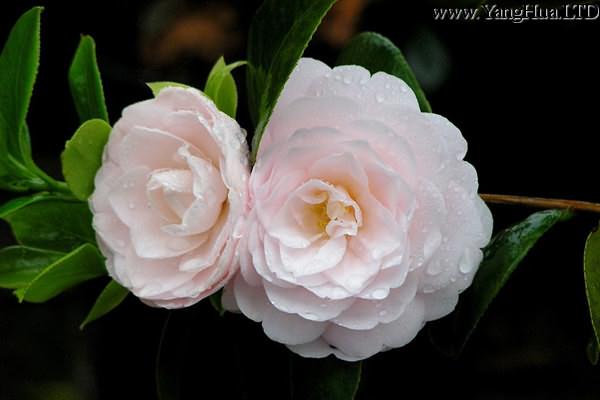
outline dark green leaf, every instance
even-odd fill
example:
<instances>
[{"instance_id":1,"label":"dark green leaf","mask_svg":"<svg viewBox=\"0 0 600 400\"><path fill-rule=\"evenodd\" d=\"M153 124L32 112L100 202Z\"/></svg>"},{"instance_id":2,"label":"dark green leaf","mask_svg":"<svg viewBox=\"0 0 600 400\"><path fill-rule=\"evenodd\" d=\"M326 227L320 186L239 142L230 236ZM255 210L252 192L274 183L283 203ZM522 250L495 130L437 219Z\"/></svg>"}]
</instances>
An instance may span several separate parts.
<instances>
[{"instance_id":1,"label":"dark green leaf","mask_svg":"<svg viewBox=\"0 0 600 400\"><path fill-rule=\"evenodd\" d=\"M364 67L373 74L380 71L396 76L403 80L414 92L420 105L421 111L426 112L431 112L431 108L429 103L410 67L401 51L390 40L379 34L372 32L364 32L353 38L339 56L336 65L359 65Z\"/></svg>"},{"instance_id":2,"label":"dark green leaf","mask_svg":"<svg viewBox=\"0 0 600 400\"><path fill-rule=\"evenodd\" d=\"M211 295L209 298L211 304L217 313L221 316L225 315L225 310L222 304L222 290L219 290L219 291Z\"/></svg>"},{"instance_id":3,"label":"dark green leaf","mask_svg":"<svg viewBox=\"0 0 600 400\"><path fill-rule=\"evenodd\" d=\"M229 115L230 117L235 118L237 109L238 98L237 87L231 72L234 69L247 63L244 61L240 61L227 65L221 56L210 71L204 90L204 93L213 100L217 107L223 112Z\"/></svg>"},{"instance_id":4,"label":"dark green leaf","mask_svg":"<svg viewBox=\"0 0 600 400\"><path fill-rule=\"evenodd\" d=\"M52 199L63 199L63 196L46 193L39 193L34 195L30 196L21 197L13 199L1 205L0 206L0 218L3 218L16 211L30 204L40 201Z\"/></svg>"},{"instance_id":5,"label":"dark green leaf","mask_svg":"<svg viewBox=\"0 0 600 400\"><path fill-rule=\"evenodd\" d=\"M10 246L0 250L0 288L17 289L27 286L43 269L57 260L62 257L64 253L22 246Z\"/></svg>"},{"instance_id":6,"label":"dark green leaf","mask_svg":"<svg viewBox=\"0 0 600 400\"><path fill-rule=\"evenodd\" d=\"M167 87L177 87L188 88L189 86L184 84L173 82L166 81L163 81L159 82L150 82L145 84L150 88L152 92L155 97L158 95L161 90Z\"/></svg>"},{"instance_id":7,"label":"dark green leaf","mask_svg":"<svg viewBox=\"0 0 600 400\"><path fill-rule=\"evenodd\" d=\"M443 352L452 356L458 356L486 310L521 261L539 239L556 223L570 218L572 214L569 210L548 210L535 213L531 215L523 221L497 234L484 251L484 258L470 288L463 294L454 312L447 317L430 325L430 334L433 342Z\"/></svg>"},{"instance_id":8,"label":"dark green leaf","mask_svg":"<svg viewBox=\"0 0 600 400\"><path fill-rule=\"evenodd\" d=\"M60 251L69 251L83 243L95 243L95 234L91 225L92 216L87 203L73 200L69 200L49 195L40 195L27 198L13 200L0 208L0 217L9 223L17 240L23 245Z\"/></svg>"},{"instance_id":9,"label":"dark green leaf","mask_svg":"<svg viewBox=\"0 0 600 400\"><path fill-rule=\"evenodd\" d=\"M106 122L100 119L92 119L83 123L77 130L71 139L67 143L61 157L63 174L70 189L75 196L81 200L86 200L90 196L94 189L94 180L97 170L101 167L103 150L110 134L111 128Z\"/></svg>"},{"instance_id":10,"label":"dark green leaf","mask_svg":"<svg viewBox=\"0 0 600 400\"><path fill-rule=\"evenodd\" d=\"M28 131L25 124L25 120L36 77L39 63L40 41L40 23L41 7L35 7L21 16L14 26L0 56L0 188L13 191L42 190L48 186L36 174L31 157L31 150Z\"/></svg>"},{"instance_id":11,"label":"dark green leaf","mask_svg":"<svg viewBox=\"0 0 600 400\"><path fill-rule=\"evenodd\" d=\"M119 305L128 295L129 291L113 280L111 280L101 293L90 311L80 326L80 329L82 329L91 322L107 314Z\"/></svg>"},{"instance_id":12,"label":"dark green leaf","mask_svg":"<svg viewBox=\"0 0 600 400\"><path fill-rule=\"evenodd\" d=\"M584 275L586 292L591 320L596 342L595 347L597 356L597 351L600 346L600 230L597 229L590 233L586 241L584 255Z\"/></svg>"},{"instance_id":13,"label":"dark green leaf","mask_svg":"<svg viewBox=\"0 0 600 400\"><path fill-rule=\"evenodd\" d=\"M359 387L361 375L361 362L355 362L352 363L339 360L332 356L322 359L307 359L294 356L293 363L293 400L319 400L323 399L334 400L350 400L354 399Z\"/></svg>"},{"instance_id":14,"label":"dark green leaf","mask_svg":"<svg viewBox=\"0 0 600 400\"><path fill-rule=\"evenodd\" d=\"M27 157L26 141L21 136L31 97L39 63L40 39L40 23L41 7L34 7L21 16L12 29L0 57L0 158L10 153L21 165Z\"/></svg>"},{"instance_id":15,"label":"dark green leaf","mask_svg":"<svg viewBox=\"0 0 600 400\"><path fill-rule=\"evenodd\" d=\"M14 291L20 301L25 301L37 303L44 302L54 297L68 289L89 280L106 274L106 270L104 264L104 259L95 246L89 244L85 244L65 255L48 266L41 272L27 286Z\"/></svg>"},{"instance_id":16,"label":"dark green leaf","mask_svg":"<svg viewBox=\"0 0 600 400\"><path fill-rule=\"evenodd\" d=\"M107 122L109 121L104 95L101 78L96 58L95 43L92 37L83 35L76 51L70 67L68 75L71 92L81 123L91 119L101 119Z\"/></svg>"},{"instance_id":17,"label":"dark green leaf","mask_svg":"<svg viewBox=\"0 0 600 400\"><path fill-rule=\"evenodd\" d=\"M262 134L286 81L296 65L324 16L335 2L335 0L265 0L254 17L250 29L248 43L248 61L249 65L247 78L249 109L252 118L256 125L252 148L252 158L255 159Z\"/></svg>"},{"instance_id":18,"label":"dark green leaf","mask_svg":"<svg viewBox=\"0 0 600 400\"><path fill-rule=\"evenodd\" d=\"M600 358L600 344L599 344L595 334L592 334L592 336L590 339L586 348L586 354L588 358L588 359L592 365L597 365Z\"/></svg>"}]
</instances>

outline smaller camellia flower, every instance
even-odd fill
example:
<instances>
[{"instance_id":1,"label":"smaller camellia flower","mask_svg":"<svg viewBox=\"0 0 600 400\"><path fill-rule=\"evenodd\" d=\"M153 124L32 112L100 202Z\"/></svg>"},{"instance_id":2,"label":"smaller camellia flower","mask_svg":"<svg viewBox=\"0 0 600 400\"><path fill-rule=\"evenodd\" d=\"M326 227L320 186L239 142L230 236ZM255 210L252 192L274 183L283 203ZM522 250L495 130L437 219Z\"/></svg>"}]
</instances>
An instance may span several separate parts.
<instances>
[{"instance_id":1,"label":"smaller camellia flower","mask_svg":"<svg viewBox=\"0 0 600 400\"><path fill-rule=\"evenodd\" d=\"M492 229L492 215L477 193L478 183L475 169L463 160L467 146L459 130L442 116L420 112L414 93L402 80L382 72L371 75L361 66L343 66L332 69L317 60L302 59L287 82L262 139L256 164L250 178L249 191L252 205L246 234L240 246L241 271L222 296L227 308L238 309L251 319L261 321L265 333L272 339L285 344L293 351L307 357L324 357L331 354L346 360L361 360L383 350L402 346L411 341L427 321L442 317L454 309L459 293L470 285L482 257L481 248L488 243Z\"/></svg>"},{"instance_id":2,"label":"smaller camellia flower","mask_svg":"<svg viewBox=\"0 0 600 400\"><path fill-rule=\"evenodd\" d=\"M197 89L169 87L160 91L156 98L131 105L124 110L121 118L115 125L105 149L102 167L96 175L95 190L90 199L94 227L111 276L148 304L170 308L186 307L219 290L237 269L236 249L246 203L246 189L248 177L248 152L244 132L235 121L217 109L213 102Z\"/></svg>"}]
</instances>

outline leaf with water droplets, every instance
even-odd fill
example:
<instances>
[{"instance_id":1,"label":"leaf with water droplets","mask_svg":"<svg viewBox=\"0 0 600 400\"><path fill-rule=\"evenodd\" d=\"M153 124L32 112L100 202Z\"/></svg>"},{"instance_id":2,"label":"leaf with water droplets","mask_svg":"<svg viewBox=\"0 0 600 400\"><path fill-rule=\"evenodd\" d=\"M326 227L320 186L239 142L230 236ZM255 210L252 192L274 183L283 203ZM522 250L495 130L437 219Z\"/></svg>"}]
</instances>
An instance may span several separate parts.
<instances>
[{"instance_id":1,"label":"leaf with water droplets","mask_svg":"<svg viewBox=\"0 0 600 400\"><path fill-rule=\"evenodd\" d=\"M90 196L94 189L94 181L96 173L102 163L102 157L103 151L112 128L104 121L100 119L92 119L83 123L77 130L71 139L66 142L65 149L61 155L62 166L63 174L69 188L76 197L81 200L86 200Z\"/></svg>"},{"instance_id":2,"label":"leaf with water droplets","mask_svg":"<svg viewBox=\"0 0 600 400\"><path fill-rule=\"evenodd\" d=\"M377 33L371 32L363 32L353 38L340 54L336 62L337 65L358 65L364 67L373 74L377 72L382 71L395 76L403 80L413 91L417 98L421 111L426 112L431 112L431 107L412 70L400 49L395 46L389 39ZM384 101L383 95L378 94L375 100L380 103Z\"/></svg>"},{"instance_id":3,"label":"leaf with water droplets","mask_svg":"<svg viewBox=\"0 0 600 400\"><path fill-rule=\"evenodd\" d=\"M591 321L593 329L595 343L589 344L588 353L590 360L598 362L598 350L600 347L600 230L597 228L590 233L586 241L584 255L584 272L585 286Z\"/></svg>"},{"instance_id":4,"label":"leaf with water droplets","mask_svg":"<svg viewBox=\"0 0 600 400\"><path fill-rule=\"evenodd\" d=\"M16 290L15 295L22 301L38 303L44 302L56 296L66 290L88 280L107 274L104 264L104 259L95 246L88 244L84 244L50 264L44 269L26 286Z\"/></svg>"},{"instance_id":5,"label":"leaf with water droplets","mask_svg":"<svg viewBox=\"0 0 600 400\"><path fill-rule=\"evenodd\" d=\"M18 289L26 286L46 267L62 257L64 253L24 246L9 246L0 250L0 288Z\"/></svg>"},{"instance_id":6,"label":"leaf with water droplets","mask_svg":"<svg viewBox=\"0 0 600 400\"><path fill-rule=\"evenodd\" d=\"M14 235L19 243L28 246L59 251L69 251L83 243L95 243L95 234L91 225L92 216L87 203L71 199L67 199L54 195L39 194L33 196L16 199L0 207L0 217L10 224Z\"/></svg>"},{"instance_id":7,"label":"leaf with water droplets","mask_svg":"<svg viewBox=\"0 0 600 400\"><path fill-rule=\"evenodd\" d=\"M541 237L553 226L558 222L569 219L573 214L567 210L547 210L532 214L523 221L498 233L484 250L484 258L470 288L461 297L459 303L453 313L445 318L430 324L429 330L432 341L442 352L455 357L459 355L489 305L504 285L524 257Z\"/></svg>"},{"instance_id":8,"label":"leaf with water droplets","mask_svg":"<svg viewBox=\"0 0 600 400\"><path fill-rule=\"evenodd\" d=\"M71 92L78 114L82 123L91 119L101 119L107 122L109 121L100 73L97 63L96 56L95 43L92 37L84 34L81 39L69 69L68 75Z\"/></svg>"}]
</instances>

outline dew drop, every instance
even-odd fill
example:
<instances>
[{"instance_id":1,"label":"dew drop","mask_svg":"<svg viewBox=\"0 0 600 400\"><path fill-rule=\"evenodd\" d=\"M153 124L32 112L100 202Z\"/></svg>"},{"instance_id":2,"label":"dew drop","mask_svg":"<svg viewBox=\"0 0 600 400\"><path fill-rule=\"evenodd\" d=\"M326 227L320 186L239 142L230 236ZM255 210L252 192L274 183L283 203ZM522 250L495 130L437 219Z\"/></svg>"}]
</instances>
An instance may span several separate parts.
<instances>
[{"instance_id":1,"label":"dew drop","mask_svg":"<svg viewBox=\"0 0 600 400\"><path fill-rule=\"evenodd\" d=\"M382 103L384 100L384 99L383 95L379 94L376 95L376 100L378 103Z\"/></svg>"},{"instance_id":2,"label":"dew drop","mask_svg":"<svg viewBox=\"0 0 600 400\"><path fill-rule=\"evenodd\" d=\"M363 86L366 85L367 81L367 79L361 79L359 83L359 84Z\"/></svg>"},{"instance_id":3,"label":"dew drop","mask_svg":"<svg viewBox=\"0 0 600 400\"><path fill-rule=\"evenodd\" d=\"M362 285L364 281L362 277L363 276L357 275L359 276L354 276L350 277L348 281L348 285L352 290L356 290L360 288Z\"/></svg>"},{"instance_id":4,"label":"dew drop","mask_svg":"<svg viewBox=\"0 0 600 400\"><path fill-rule=\"evenodd\" d=\"M343 79L344 84L348 85L352 82L351 81L350 77L346 76Z\"/></svg>"},{"instance_id":5,"label":"dew drop","mask_svg":"<svg viewBox=\"0 0 600 400\"><path fill-rule=\"evenodd\" d=\"M435 292L435 287L431 286L432 285L428 285L424 287L423 286L422 292L426 294Z\"/></svg>"},{"instance_id":6,"label":"dew drop","mask_svg":"<svg viewBox=\"0 0 600 400\"><path fill-rule=\"evenodd\" d=\"M308 313L303 313L302 316L306 319L312 320L316 320L317 318L318 317L314 314L310 312L306 312Z\"/></svg>"},{"instance_id":7,"label":"dew drop","mask_svg":"<svg viewBox=\"0 0 600 400\"><path fill-rule=\"evenodd\" d=\"M471 258L469 250L465 250L459 262L459 271L464 274L466 274L470 273L473 269L473 264Z\"/></svg>"},{"instance_id":8,"label":"dew drop","mask_svg":"<svg viewBox=\"0 0 600 400\"><path fill-rule=\"evenodd\" d=\"M136 207L134 202L132 201L131 200L128 204L128 208L133 210Z\"/></svg>"},{"instance_id":9,"label":"dew drop","mask_svg":"<svg viewBox=\"0 0 600 400\"><path fill-rule=\"evenodd\" d=\"M382 288L378 289L377 289L372 292L372 298L377 299L384 299L387 295L387 290Z\"/></svg>"},{"instance_id":10,"label":"dew drop","mask_svg":"<svg viewBox=\"0 0 600 400\"><path fill-rule=\"evenodd\" d=\"M380 316L384 316L389 312L386 310L382 310L380 311L379 311L378 315Z\"/></svg>"},{"instance_id":11,"label":"dew drop","mask_svg":"<svg viewBox=\"0 0 600 400\"><path fill-rule=\"evenodd\" d=\"M322 308L327 308L328 306L328 304L326 303L321 303L320 306Z\"/></svg>"}]
</instances>

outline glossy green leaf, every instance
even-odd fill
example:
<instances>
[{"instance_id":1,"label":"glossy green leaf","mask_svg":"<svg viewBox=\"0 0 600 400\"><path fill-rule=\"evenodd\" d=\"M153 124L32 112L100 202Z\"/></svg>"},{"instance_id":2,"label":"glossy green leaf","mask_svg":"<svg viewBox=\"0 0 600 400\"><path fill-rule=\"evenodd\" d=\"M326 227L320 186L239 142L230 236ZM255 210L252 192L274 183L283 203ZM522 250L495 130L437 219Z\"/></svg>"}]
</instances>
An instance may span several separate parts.
<instances>
[{"instance_id":1,"label":"glossy green leaf","mask_svg":"<svg viewBox=\"0 0 600 400\"><path fill-rule=\"evenodd\" d=\"M48 193L39 193L30 196L26 196L15 198L1 205L0 206L0 218L3 218L16 211L28 205L39 201L50 200L56 200L65 199L64 196Z\"/></svg>"},{"instance_id":2,"label":"glossy green leaf","mask_svg":"<svg viewBox=\"0 0 600 400\"><path fill-rule=\"evenodd\" d=\"M252 159L255 159L262 134L286 81L296 65L321 21L336 0L266 0L257 11L253 19L250 29L248 43L248 64L247 79L249 110L252 118L256 125L252 146Z\"/></svg>"},{"instance_id":3,"label":"glossy green leaf","mask_svg":"<svg viewBox=\"0 0 600 400\"><path fill-rule=\"evenodd\" d=\"M189 86L184 84L173 82L166 81L162 81L160 82L150 82L145 84L151 89L151 90L154 96L157 96L161 90L167 87L177 87L188 88Z\"/></svg>"},{"instance_id":4,"label":"glossy green leaf","mask_svg":"<svg viewBox=\"0 0 600 400\"><path fill-rule=\"evenodd\" d=\"M19 243L28 246L59 251L69 251L84 243L95 243L95 234L91 225L92 216L87 203L73 200L69 200L51 195L40 195L27 198L16 199L0 207L0 217L9 223L16 238Z\"/></svg>"},{"instance_id":5,"label":"glossy green leaf","mask_svg":"<svg viewBox=\"0 0 600 400\"><path fill-rule=\"evenodd\" d=\"M238 94L236 84L232 74L232 70L240 66L247 64L245 61L240 61L229 64L226 64L223 57L220 57L212 68L210 72L203 92L214 101L219 110L225 113L235 119L236 115L238 100Z\"/></svg>"},{"instance_id":6,"label":"glossy green leaf","mask_svg":"<svg viewBox=\"0 0 600 400\"><path fill-rule=\"evenodd\" d=\"M339 360L332 356L322 359L315 359L301 358L295 356L293 360L293 370L292 383L293 391L292 400L318 400L322 399L335 400L354 400L359 387L361 376L362 363L358 362L351 363Z\"/></svg>"},{"instance_id":7,"label":"glossy green leaf","mask_svg":"<svg viewBox=\"0 0 600 400\"><path fill-rule=\"evenodd\" d=\"M100 119L108 122L109 120L100 73L97 63L96 57L95 42L91 36L83 35L73 58L68 74L70 89L81 123L91 119Z\"/></svg>"},{"instance_id":8,"label":"glossy green leaf","mask_svg":"<svg viewBox=\"0 0 600 400\"><path fill-rule=\"evenodd\" d=\"M426 112L431 112L431 107L415 76L400 49L395 46L389 39L377 33L371 32L364 32L354 37L343 50L336 63L338 65L361 65L373 74L379 71L382 71L400 78L413 90L418 100L421 111Z\"/></svg>"},{"instance_id":9,"label":"glossy green leaf","mask_svg":"<svg viewBox=\"0 0 600 400\"><path fill-rule=\"evenodd\" d=\"M38 69L40 48L40 23L41 7L35 7L23 14L15 24L11 31L0 56L0 188L13 191L42 190L47 186L29 166L34 163L31 159L31 151L28 132L25 125L25 121Z\"/></svg>"},{"instance_id":10,"label":"glossy green leaf","mask_svg":"<svg viewBox=\"0 0 600 400\"><path fill-rule=\"evenodd\" d=\"M43 269L57 260L62 257L64 253L22 246L10 246L0 250L0 288L17 289L27 286Z\"/></svg>"},{"instance_id":11,"label":"glossy green leaf","mask_svg":"<svg viewBox=\"0 0 600 400\"><path fill-rule=\"evenodd\" d=\"M16 296L22 301L38 303L44 302L77 285L89 280L106 274L104 259L95 246L88 244L84 244L54 262L48 266L41 272L26 286L15 291Z\"/></svg>"},{"instance_id":12,"label":"glossy green leaf","mask_svg":"<svg viewBox=\"0 0 600 400\"><path fill-rule=\"evenodd\" d=\"M92 193L94 188L94 180L97 170L101 167L103 150L107 142L112 128L104 121L100 119L92 119L83 123L77 130L73 136L66 144L65 149L61 155L62 166L63 174L66 180L68 186L74 195L81 200L87 200Z\"/></svg>"},{"instance_id":13,"label":"glossy green leaf","mask_svg":"<svg viewBox=\"0 0 600 400\"><path fill-rule=\"evenodd\" d=\"M23 148L24 141L20 137L27 113L39 63L40 41L40 23L41 7L34 7L21 16L14 26L0 56L0 154L11 154L17 161L22 163L27 156L27 150Z\"/></svg>"},{"instance_id":14,"label":"glossy green leaf","mask_svg":"<svg viewBox=\"0 0 600 400\"><path fill-rule=\"evenodd\" d=\"M81 330L88 324L107 314L119 305L126 298L129 293L128 289L125 288L112 279L101 293L90 311L80 326Z\"/></svg>"},{"instance_id":15,"label":"glossy green leaf","mask_svg":"<svg viewBox=\"0 0 600 400\"><path fill-rule=\"evenodd\" d=\"M570 218L572 214L569 210L548 210L535 213L531 215L523 221L497 234L484 251L484 257L471 286L460 298L459 302L454 312L447 317L430 324L430 335L433 342L441 351L452 356L458 356L462 350L483 315L492 301L496 296L524 257L541 237L556 223Z\"/></svg>"},{"instance_id":16,"label":"glossy green leaf","mask_svg":"<svg viewBox=\"0 0 600 400\"><path fill-rule=\"evenodd\" d=\"M585 286L587 298L591 320L595 339L596 361L597 363L597 353L600 346L600 230L597 228L590 233L586 241L584 253L584 272Z\"/></svg>"}]
</instances>

